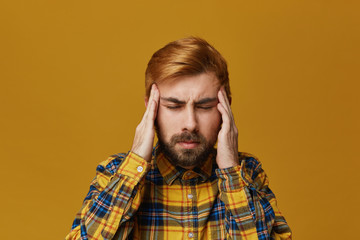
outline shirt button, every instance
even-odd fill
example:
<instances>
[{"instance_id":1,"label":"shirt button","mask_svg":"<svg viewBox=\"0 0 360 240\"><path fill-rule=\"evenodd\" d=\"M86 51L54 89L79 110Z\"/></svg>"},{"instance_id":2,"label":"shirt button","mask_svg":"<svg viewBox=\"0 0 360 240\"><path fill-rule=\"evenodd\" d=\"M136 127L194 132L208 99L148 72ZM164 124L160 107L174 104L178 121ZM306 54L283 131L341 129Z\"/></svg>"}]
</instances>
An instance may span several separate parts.
<instances>
[{"instance_id":1,"label":"shirt button","mask_svg":"<svg viewBox=\"0 0 360 240\"><path fill-rule=\"evenodd\" d=\"M193 198L193 195L192 194L188 194L188 198L191 199Z\"/></svg>"},{"instance_id":2,"label":"shirt button","mask_svg":"<svg viewBox=\"0 0 360 240\"><path fill-rule=\"evenodd\" d=\"M191 231L188 235L189 238L193 238L194 236L194 235Z\"/></svg>"},{"instance_id":3,"label":"shirt button","mask_svg":"<svg viewBox=\"0 0 360 240\"><path fill-rule=\"evenodd\" d=\"M138 166L137 169L138 172L142 172L143 171L143 167L142 166Z\"/></svg>"}]
</instances>

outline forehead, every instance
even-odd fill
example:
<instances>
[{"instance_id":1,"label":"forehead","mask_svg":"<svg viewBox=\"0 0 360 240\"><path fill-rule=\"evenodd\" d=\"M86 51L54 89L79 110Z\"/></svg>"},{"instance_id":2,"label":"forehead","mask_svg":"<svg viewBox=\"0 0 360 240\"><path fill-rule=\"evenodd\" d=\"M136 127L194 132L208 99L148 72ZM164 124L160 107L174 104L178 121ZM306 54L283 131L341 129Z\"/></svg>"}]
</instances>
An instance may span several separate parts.
<instances>
[{"instance_id":1,"label":"forehead","mask_svg":"<svg viewBox=\"0 0 360 240\"><path fill-rule=\"evenodd\" d=\"M212 97L217 97L217 93L220 88L220 83L216 76L212 73L202 73L202 74L191 76L185 76L167 80L159 84L158 85L161 97L172 97L187 101L192 100L196 100L202 98Z\"/></svg>"}]
</instances>

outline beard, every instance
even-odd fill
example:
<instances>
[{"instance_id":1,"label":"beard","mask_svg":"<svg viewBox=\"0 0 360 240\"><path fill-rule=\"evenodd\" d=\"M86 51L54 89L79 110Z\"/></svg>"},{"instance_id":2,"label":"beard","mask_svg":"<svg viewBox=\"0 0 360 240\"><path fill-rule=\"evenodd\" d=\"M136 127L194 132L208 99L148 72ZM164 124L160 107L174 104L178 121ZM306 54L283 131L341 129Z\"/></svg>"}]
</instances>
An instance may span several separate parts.
<instances>
[{"instance_id":1,"label":"beard","mask_svg":"<svg viewBox=\"0 0 360 240\"><path fill-rule=\"evenodd\" d=\"M215 142L211 143L207 141L205 137L199 133L195 132L185 132L178 134L172 136L169 142L164 141L162 137L158 127L156 125L156 130L159 142L159 147L162 152L172 165L186 168L187 167L192 167L199 166L205 162L208 158L210 154L214 152L214 146ZM191 149L176 149L176 144L185 141L190 141L198 143L198 147Z\"/></svg>"}]
</instances>

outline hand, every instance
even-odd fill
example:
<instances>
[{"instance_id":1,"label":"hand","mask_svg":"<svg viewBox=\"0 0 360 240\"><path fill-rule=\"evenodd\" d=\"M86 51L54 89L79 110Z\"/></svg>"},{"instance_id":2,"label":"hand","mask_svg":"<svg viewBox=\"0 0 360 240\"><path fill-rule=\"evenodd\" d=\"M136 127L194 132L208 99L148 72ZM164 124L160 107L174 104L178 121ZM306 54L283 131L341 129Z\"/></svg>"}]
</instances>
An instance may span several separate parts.
<instances>
[{"instance_id":1,"label":"hand","mask_svg":"<svg viewBox=\"0 0 360 240\"><path fill-rule=\"evenodd\" d=\"M225 91L223 87L219 90L218 95L219 102L217 107L222 117L222 126L218 134L217 155L216 160L218 165L220 169L232 167L239 165L238 154L238 132L233 116L228 98Z\"/></svg>"},{"instance_id":2,"label":"hand","mask_svg":"<svg viewBox=\"0 0 360 240\"><path fill-rule=\"evenodd\" d=\"M156 85L154 83L151 88L150 96L148 101L146 105L146 110L141 121L136 129L135 135L131 151L145 159L146 161L150 162L151 158L155 133L154 126L154 122L156 118L159 99L159 91Z\"/></svg>"}]
</instances>

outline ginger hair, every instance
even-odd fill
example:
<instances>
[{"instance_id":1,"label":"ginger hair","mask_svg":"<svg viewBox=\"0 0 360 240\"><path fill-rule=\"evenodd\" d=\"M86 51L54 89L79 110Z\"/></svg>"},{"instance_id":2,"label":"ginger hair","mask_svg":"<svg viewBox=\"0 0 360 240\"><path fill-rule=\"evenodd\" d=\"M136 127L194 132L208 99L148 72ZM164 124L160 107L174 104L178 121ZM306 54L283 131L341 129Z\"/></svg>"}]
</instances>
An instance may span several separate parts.
<instances>
[{"instance_id":1,"label":"ginger hair","mask_svg":"<svg viewBox=\"0 0 360 240\"><path fill-rule=\"evenodd\" d=\"M169 79L173 79L184 76L191 76L206 73L214 73L219 81L220 85L224 87L228 97L231 98L227 65L226 61L218 51L205 40L197 37L189 37L181 39L169 43L154 53L148 63L145 75L145 79L146 99L150 94L151 86L154 82L158 84Z\"/></svg>"}]
</instances>

